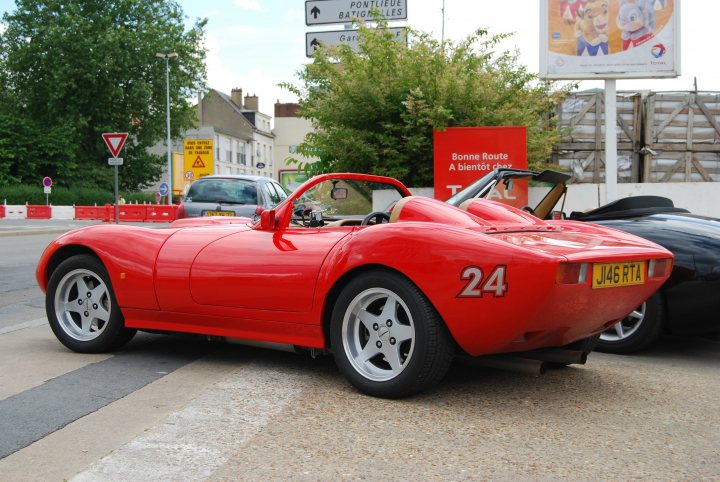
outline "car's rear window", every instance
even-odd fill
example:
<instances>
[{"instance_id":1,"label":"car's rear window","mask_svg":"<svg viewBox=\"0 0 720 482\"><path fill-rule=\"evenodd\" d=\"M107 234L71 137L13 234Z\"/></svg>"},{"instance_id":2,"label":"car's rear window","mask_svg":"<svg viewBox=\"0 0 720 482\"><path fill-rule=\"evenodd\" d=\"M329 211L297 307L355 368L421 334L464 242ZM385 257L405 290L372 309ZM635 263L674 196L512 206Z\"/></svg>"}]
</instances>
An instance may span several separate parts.
<instances>
[{"instance_id":1,"label":"car's rear window","mask_svg":"<svg viewBox=\"0 0 720 482\"><path fill-rule=\"evenodd\" d=\"M238 179L206 179L196 181L190 185L185 201L192 202L228 203L237 204L257 204L257 185L254 181Z\"/></svg>"}]
</instances>

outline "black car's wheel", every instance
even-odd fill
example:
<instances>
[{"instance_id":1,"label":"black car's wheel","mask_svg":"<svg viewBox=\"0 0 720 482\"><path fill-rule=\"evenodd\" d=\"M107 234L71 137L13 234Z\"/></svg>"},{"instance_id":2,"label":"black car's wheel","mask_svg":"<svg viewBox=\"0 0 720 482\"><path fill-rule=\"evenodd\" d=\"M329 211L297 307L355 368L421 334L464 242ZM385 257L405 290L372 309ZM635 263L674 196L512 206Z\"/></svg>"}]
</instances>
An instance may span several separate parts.
<instances>
[{"instance_id":1,"label":"black car's wheel","mask_svg":"<svg viewBox=\"0 0 720 482\"><path fill-rule=\"evenodd\" d=\"M641 350L657 340L663 330L664 316L663 300L661 293L656 293L621 321L601 334L597 349L599 351L622 354L632 353Z\"/></svg>"},{"instance_id":2,"label":"black car's wheel","mask_svg":"<svg viewBox=\"0 0 720 482\"><path fill-rule=\"evenodd\" d=\"M435 309L415 285L397 273L376 271L365 273L352 280L342 291L333 309L331 327L331 341L334 358L341 372L357 389L369 395L387 398L397 398L417 393L439 382L448 370L453 357L453 345L450 335Z\"/></svg>"},{"instance_id":3,"label":"black car's wheel","mask_svg":"<svg viewBox=\"0 0 720 482\"><path fill-rule=\"evenodd\" d=\"M76 255L62 262L50 277L46 297L46 310L50 326L59 341L72 350L83 353L96 353L114 350L129 342L137 330L125 328L122 314L116 302L106 269L98 259L90 255Z\"/></svg>"}]
</instances>

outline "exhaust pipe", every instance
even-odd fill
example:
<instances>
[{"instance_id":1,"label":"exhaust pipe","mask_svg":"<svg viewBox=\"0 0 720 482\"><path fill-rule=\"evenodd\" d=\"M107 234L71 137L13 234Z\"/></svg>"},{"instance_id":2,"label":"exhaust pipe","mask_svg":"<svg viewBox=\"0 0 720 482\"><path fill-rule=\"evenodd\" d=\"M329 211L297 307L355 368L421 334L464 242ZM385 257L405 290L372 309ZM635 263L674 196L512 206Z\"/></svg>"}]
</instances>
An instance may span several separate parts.
<instances>
[{"instance_id":1,"label":"exhaust pipe","mask_svg":"<svg viewBox=\"0 0 720 482\"><path fill-rule=\"evenodd\" d=\"M522 355L528 358L545 362L565 364L579 364L584 365L587 360L588 353L583 351L558 348L545 348L523 353Z\"/></svg>"},{"instance_id":2,"label":"exhaust pipe","mask_svg":"<svg viewBox=\"0 0 720 482\"><path fill-rule=\"evenodd\" d=\"M527 373L533 375L543 375L547 370L547 365L545 362L535 359L522 358L506 356L484 356L477 358L472 358L472 364L476 366L506 370Z\"/></svg>"}]
</instances>

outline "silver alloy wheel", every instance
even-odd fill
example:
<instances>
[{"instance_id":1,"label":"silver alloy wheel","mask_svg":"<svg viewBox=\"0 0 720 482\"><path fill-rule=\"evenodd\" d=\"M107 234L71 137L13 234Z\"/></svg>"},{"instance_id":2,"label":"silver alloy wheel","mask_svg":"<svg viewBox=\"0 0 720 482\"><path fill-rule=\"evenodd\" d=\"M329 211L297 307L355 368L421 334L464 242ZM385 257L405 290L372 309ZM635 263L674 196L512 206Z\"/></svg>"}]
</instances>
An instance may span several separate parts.
<instances>
[{"instance_id":1,"label":"silver alloy wheel","mask_svg":"<svg viewBox=\"0 0 720 482\"><path fill-rule=\"evenodd\" d=\"M622 320L601 334L600 339L605 342L615 342L622 341L632 336L640 327L645 317L647 303L643 301L642 305L628 315Z\"/></svg>"},{"instance_id":2,"label":"silver alloy wheel","mask_svg":"<svg viewBox=\"0 0 720 482\"><path fill-rule=\"evenodd\" d=\"M79 341L88 341L93 340L100 336L110 320L111 306L111 300L108 288L98 274L86 269L77 269L69 272L59 281L54 299L55 315L61 329L69 336Z\"/></svg>"},{"instance_id":3,"label":"silver alloy wheel","mask_svg":"<svg viewBox=\"0 0 720 482\"><path fill-rule=\"evenodd\" d=\"M362 376L373 381L388 381L398 376L408 364L412 356L415 345L415 328L409 308L396 293L384 288L370 288L358 294L348 305L343 319L342 330L343 348L354 369Z\"/></svg>"}]
</instances>

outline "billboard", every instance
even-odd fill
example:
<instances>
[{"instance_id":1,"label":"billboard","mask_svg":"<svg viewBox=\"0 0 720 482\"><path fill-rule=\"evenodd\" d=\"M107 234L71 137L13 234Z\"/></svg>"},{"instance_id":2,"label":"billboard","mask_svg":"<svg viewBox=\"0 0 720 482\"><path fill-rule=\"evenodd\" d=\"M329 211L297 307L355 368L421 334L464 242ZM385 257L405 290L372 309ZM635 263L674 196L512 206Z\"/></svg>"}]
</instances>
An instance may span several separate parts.
<instances>
[{"instance_id":1,"label":"billboard","mask_svg":"<svg viewBox=\"0 0 720 482\"><path fill-rule=\"evenodd\" d=\"M305 171L297 170L279 170L279 182L288 192L292 192L303 183L311 177Z\"/></svg>"},{"instance_id":2,"label":"billboard","mask_svg":"<svg viewBox=\"0 0 720 482\"><path fill-rule=\"evenodd\" d=\"M445 200L496 168L506 168L527 169L527 147L526 128L521 126L509 126L507 127L459 127L434 132L434 198ZM528 204L527 183L517 182L507 191L500 186L490 194L490 199L521 207Z\"/></svg>"},{"instance_id":3,"label":"billboard","mask_svg":"<svg viewBox=\"0 0 720 482\"><path fill-rule=\"evenodd\" d=\"M541 0L540 31L540 76L552 79L593 79L675 77L680 76L680 0Z\"/></svg>"}]
</instances>

